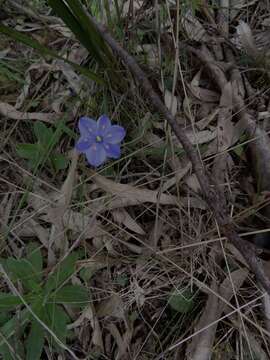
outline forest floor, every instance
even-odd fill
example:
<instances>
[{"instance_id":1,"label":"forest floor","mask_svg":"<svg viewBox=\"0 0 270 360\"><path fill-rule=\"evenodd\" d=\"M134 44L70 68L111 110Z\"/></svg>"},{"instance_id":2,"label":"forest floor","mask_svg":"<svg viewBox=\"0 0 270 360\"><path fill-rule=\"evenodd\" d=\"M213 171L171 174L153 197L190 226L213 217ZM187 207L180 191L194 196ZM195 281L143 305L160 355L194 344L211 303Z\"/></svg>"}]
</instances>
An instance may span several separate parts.
<instances>
[{"instance_id":1,"label":"forest floor","mask_svg":"<svg viewBox=\"0 0 270 360\"><path fill-rule=\"evenodd\" d=\"M0 0L0 251L0 355L2 359L97 359L137 360L180 359L197 360L270 359L270 297L258 275L261 268L266 280L270 275L270 141L268 135L270 128L270 4L269 0L235 1L121 0L45 1ZM110 159L94 168L75 147L80 135L78 125L82 115L96 120L105 113L113 124L125 128L126 135L121 144L121 157ZM159 113L143 88L143 81L138 81L123 59L92 30L90 20L83 16L88 12L100 23L104 24L119 46L124 49L137 61L155 92L171 113L175 122L186 136L203 169L211 181L211 188L208 194L191 157L185 150L167 118ZM236 232L254 255L248 256L230 240L214 211L219 208L228 214ZM213 188L223 197L215 205L206 200ZM81 18L78 10L83 3Z\"/></svg>"}]
</instances>

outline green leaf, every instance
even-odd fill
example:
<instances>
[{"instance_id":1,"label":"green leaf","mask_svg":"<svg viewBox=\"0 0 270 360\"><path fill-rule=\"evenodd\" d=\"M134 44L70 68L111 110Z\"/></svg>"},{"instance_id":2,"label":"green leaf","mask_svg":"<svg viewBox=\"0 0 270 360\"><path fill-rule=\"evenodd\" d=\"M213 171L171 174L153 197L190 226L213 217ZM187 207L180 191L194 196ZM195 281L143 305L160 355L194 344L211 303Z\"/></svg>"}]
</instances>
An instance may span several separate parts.
<instances>
[{"instance_id":1,"label":"green leaf","mask_svg":"<svg viewBox=\"0 0 270 360\"><path fill-rule=\"evenodd\" d=\"M193 296L191 292L188 290L183 290L179 289L178 291L177 289L172 292L168 301L169 305L175 310L180 313L187 313L191 311L194 306Z\"/></svg>"},{"instance_id":2,"label":"green leaf","mask_svg":"<svg viewBox=\"0 0 270 360\"><path fill-rule=\"evenodd\" d=\"M37 282L41 282L42 278L43 259L41 251L39 246L35 243L29 243L27 247L27 259L30 263L32 266L34 274L35 273Z\"/></svg>"},{"instance_id":3,"label":"green leaf","mask_svg":"<svg viewBox=\"0 0 270 360\"><path fill-rule=\"evenodd\" d=\"M83 306L89 303L89 294L88 290L84 287L77 285L66 285L55 292L52 296L52 300L56 303L61 303L74 306Z\"/></svg>"},{"instance_id":4,"label":"green leaf","mask_svg":"<svg viewBox=\"0 0 270 360\"><path fill-rule=\"evenodd\" d=\"M37 160L41 157L42 151L41 146L40 148L39 144L18 144L16 148L18 155L23 158L32 160L33 161L39 161Z\"/></svg>"},{"instance_id":5,"label":"green leaf","mask_svg":"<svg viewBox=\"0 0 270 360\"><path fill-rule=\"evenodd\" d=\"M23 341L20 341L16 338L12 338L8 340L9 346L6 344L2 344L4 345L0 346L0 354L2 354L2 355L1 359L6 360L11 360L24 359L24 348L22 342Z\"/></svg>"},{"instance_id":6,"label":"green leaf","mask_svg":"<svg viewBox=\"0 0 270 360\"><path fill-rule=\"evenodd\" d=\"M45 288L45 291L47 295L53 290L61 286L65 281L71 277L71 275L76 271L75 267L78 257L76 253L71 253L59 264L52 274L49 275Z\"/></svg>"},{"instance_id":7,"label":"green leaf","mask_svg":"<svg viewBox=\"0 0 270 360\"><path fill-rule=\"evenodd\" d=\"M50 143L51 143L53 135L53 133L52 129L47 127L43 122L38 121L34 123L34 132L38 141L39 141L44 148L48 148Z\"/></svg>"},{"instance_id":8,"label":"green leaf","mask_svg":"<svg viewBox=\"0 0 270 360\"><path fill-rule=\"evenodd\" d=\"M93 72L77 64L72 62L61 56L56 52L52 50L41 44L28 35L22 33L16 30L6 26L1 23L0 26L0 33L7 35L13 39L19 42L31 47L33 49L37 50L41 55L46 56L50 56L54 58L62 60L67 63L71 65L73 68L89 78L100 84L104 84L104 80Z\"/></svg>"},{"instance_id":9,"label":"green leaf","mask_svg":"<svg viewBox=\"0 0 270 360\"><path fill-rule=\"evenodd\" d=\"M5 293L0 293L0 311L6 311L14 309L17 306L22 304L22 303L21 299L17 296Z\"/></svg>"},{"instance_id":10,"label":"green leaf","mask_svg":"<svg viewBox=\"0 0 270 360\"><path fill-rule=\"evenodd\" d=\"M11 319L11 312L6 311L4 312L0 312L0 327L2 326Z\"/></svg>"},{"instance_id":11,"label":"green leaf","mask_svg":"<svg viewBox=\"0 0 270 360\"><path fill-rule=\"evenodd\" d=\"M68 163L68 159L62 154L53 154L51 158L53 165L56 171L62 170L67 168Z\"/></svg>"},{"instance_id":12,"label":"green leaf","mask_svg":"<svg viewBox=\"0 0 270 360\"><path fill-rule=\"evenodd\" d=\"M12 277L14 281L20 280L25 288L28 290L32 291L36 291L40 290L40 288L38 284L38 278L36 275L31 263L28 260L24 259L17 260L12 258L8 258L6 262L6 267L7 271Z\"/></svg>"},{"instance_id":13,"label":"green leaf","mask_svg":"<svg viewBox=\"0 0 270 360\"><path fill-rule=\"evenodd\" d=\"M10 347L6 344L2 344L4 345L0 346L0 354L2 355L2 359L7 360L14 360L15 358L15 349L12 353ZM11 347L11 344L10 345Z\"/></svg>"},{"instance_id":14,"label":"green leaf","mask_svg":"<svg viewBox=\"0 0 270 360\"><path fill-rule=\"evenodd\" d=\"M26 356L26 360L39 360L43 349L45 331L43 327L37 320L33 320L32 322L31 329L26 342L26 349L27 353Z\"/></svg>"},{"instance_id":15,"label":"green leaf","mask_svg":"<svg viewBox=\"0 0 270 360\"><path fill-rule=\"evenodd\" d=\"M76 0L48 0L49 4L52 8L65 23L75 35L80 42L89 52L89 53L95 57L98 63L104 66L106 64L108 67L112 67L112 57L104 41L85 11L82 6L80 1Z\"/></svg>"},{"instance_id":16,"label":"green leaf","mask_svg":"<svg viewBox=\"0 0 270 360\"><path fill-rule=\"evenodd\" d=\"M67 325L70 320L70 319L66 312L61 307L57 305L52 303L53 304L46 304L46 323L49 328L53 331L59 340L60 340L64 343L66 343L67 328ZM55 345L55 340L51 337L50 336L51 343L52 341Z\"/></svg>"}]
</instances>

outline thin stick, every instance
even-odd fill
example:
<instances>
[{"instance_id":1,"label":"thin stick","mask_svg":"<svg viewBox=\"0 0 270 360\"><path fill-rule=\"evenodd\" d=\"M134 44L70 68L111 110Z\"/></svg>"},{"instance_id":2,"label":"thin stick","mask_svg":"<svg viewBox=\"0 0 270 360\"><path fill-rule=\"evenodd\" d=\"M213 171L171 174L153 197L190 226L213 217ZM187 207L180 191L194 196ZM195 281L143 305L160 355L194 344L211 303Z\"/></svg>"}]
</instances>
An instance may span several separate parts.
<instances>
[{"instance_id":1,"label":"thin stick","mask_svg":"<svg viewBox=\"0 0 270 360\"><path fill-rule=\"evenodd\" d=\"M168 122L184 149L192 164L193 169L200 184L203 196L209 207L212 211L218 225L222 232L233 245L238 249L265 290L270 294L270 282L264 271L263 267L255 253L255 247L251 244L240 238L235 230L234 225L228 211L224 206L223 195L214 184L204 167L196 150L191 143L188 138L183 127L178 124L171 113L154 90L146 75L142 70L133 57L128 54L117 42L110 34L106 28L89 15L90 20L93 22L103 38L108 44L114 52L130 70L137 82L151 103L154 110L161 114ZM222 85L223 81L218 85ZM217 79L217 74L215 74Z\"/></svg>"}]
</instances>

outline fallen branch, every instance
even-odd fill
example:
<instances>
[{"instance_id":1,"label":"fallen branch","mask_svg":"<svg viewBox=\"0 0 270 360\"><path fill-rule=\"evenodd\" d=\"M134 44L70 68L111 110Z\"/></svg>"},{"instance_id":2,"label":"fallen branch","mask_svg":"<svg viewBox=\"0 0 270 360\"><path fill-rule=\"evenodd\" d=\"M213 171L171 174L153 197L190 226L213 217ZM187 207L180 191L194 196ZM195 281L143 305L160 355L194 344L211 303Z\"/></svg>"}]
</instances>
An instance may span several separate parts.
<instances>
[{"instance_id":1,"label":"fallen branch","mask_svg":"<svg viewBox=\"0 0 270 360\"><path fill-rule=\"evenodd\" d=\"M99 31L101 35L115 53L130 70L139 85L152 104L153 109L159 113L167 120L184 149L192 164L195 173L200 184L203 196L209 207L212 211L218 225L221 231L234 246L238 249L265 290L270 294L270 282L266 275L260 262L255 253L255 249L253 245L241 239L235 230L232 220L224 206L223 195L216 186L204 167L196 150L191 143L186 135L184 128L178 124L171 113L154 90L146 75L139 66L133 57L128 54L116 41L110 34L105 27L97 22L94 18L89 15L91 20ZM221 68L211 66L211 71L214 72L214 76L217 81L219 86L224 86L227 82L226 77L221 75ZM205 61L209 67L209 62Z\"/></svg>"}]
</instances>

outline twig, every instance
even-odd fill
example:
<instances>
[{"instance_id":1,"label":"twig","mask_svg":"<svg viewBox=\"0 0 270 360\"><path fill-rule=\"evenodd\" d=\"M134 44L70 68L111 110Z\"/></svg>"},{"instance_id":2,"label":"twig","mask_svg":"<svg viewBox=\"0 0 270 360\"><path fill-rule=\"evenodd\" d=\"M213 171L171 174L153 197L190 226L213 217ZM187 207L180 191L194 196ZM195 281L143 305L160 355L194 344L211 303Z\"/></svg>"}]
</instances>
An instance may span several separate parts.
<instances>
[{"instance_id":1,"label":"twig","mask_svg":"<svg viewBox=\"0 0 270 360\"><path fill-rule=\"evenodd\" d=\"M166 119L183 147L192 164L193 168L201 187L202 193L209 207L212 211L219 227L228 240L232 242L235 247L239 250L263 287L270 295L270 282L265 274L262 266L255 254L255 249L253 245L241 239L235 230L232 220L228 213L228 210L224 209L222 200L224 196L213 183L210 177L206 172L196 150L191 143L186 135L184 128L176 123L175 119L154 90L146 75L139 66L133 57L128 54L116 41L110 34L106 28L89 15L90 20L93 22L103 38L115 53L129 69L146 96L148 97L154 109ZM213 69L216 73L214 75L217 80L220 75L218 84L220 87L228 83L224 74L221 78L221 72L217 68Z\"/></svg>"}]
</instances>

